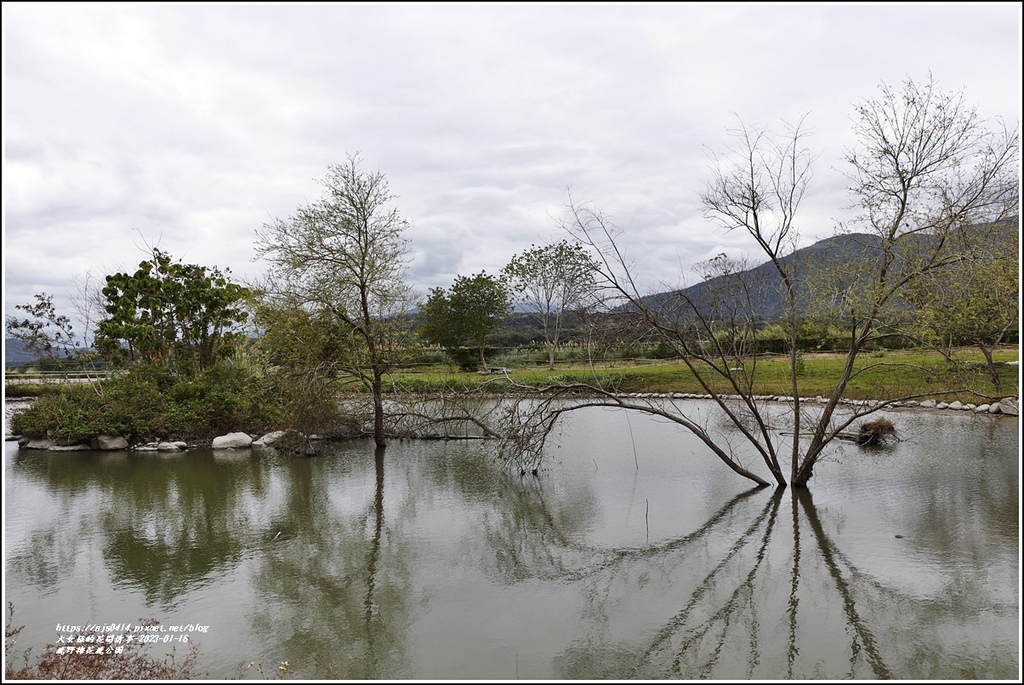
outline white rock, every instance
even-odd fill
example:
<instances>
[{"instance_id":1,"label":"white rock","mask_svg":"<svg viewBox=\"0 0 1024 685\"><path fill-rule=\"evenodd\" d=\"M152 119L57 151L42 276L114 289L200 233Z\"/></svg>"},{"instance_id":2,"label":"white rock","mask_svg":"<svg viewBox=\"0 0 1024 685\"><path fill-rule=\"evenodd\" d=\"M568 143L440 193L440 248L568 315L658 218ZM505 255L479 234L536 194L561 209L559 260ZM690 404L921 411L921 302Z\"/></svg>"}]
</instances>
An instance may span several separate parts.
<instances>
[{"instance_id":1,"label":"white rock","mask_svg":"<svg viewBox=\"0 0 1024 685\"><path fill-rule=\"evenodd\" d=\"M273 444L287 433L282 430L277 430L266 434L251 444L254 446L269 446Z\"/></svg>"},{"instance_id":2,"label":"white rock","mask_svg":"<svg viewBox=\"0 0 1024 685\"><path fill-rule=\"evenodd\" d=\"M246 448L251 446L253 441L252 437L245 433L241 432L235 432L222 436L215 437L212 443L212 449Z\"/></svg>"},{"instance_id":3,"label":"white rock","mask_svg":"<svg viewBox=\"0 0 1024 685\"><path fill-rule=\"evenodd\" d=\"M998 404L1002 413L1013 416L1019 416L1019 410L1018 399L1013 397L1008 397L1000 400Z\"/></svg>"}]
</instances>

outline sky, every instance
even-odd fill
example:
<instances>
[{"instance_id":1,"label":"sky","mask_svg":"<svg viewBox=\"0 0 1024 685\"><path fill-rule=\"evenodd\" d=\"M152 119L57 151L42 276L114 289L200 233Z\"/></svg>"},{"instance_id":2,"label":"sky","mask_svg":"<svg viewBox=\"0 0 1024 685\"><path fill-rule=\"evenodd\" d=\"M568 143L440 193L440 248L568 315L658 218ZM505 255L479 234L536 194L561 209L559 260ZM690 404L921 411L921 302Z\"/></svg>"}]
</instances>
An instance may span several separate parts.
<instances>
[{"instance_id":1,"label":"sky","mask_svg":"<svg viewBox=\"0 0 1024 685\"><path fill-rule=\"evenodd\" d=\"M842 153L852 145L853 107L908 78L962 91L984 118L1019 122L1021 105L1021 3L810 4L702 3L441 3L215 4L3 2L3 282L5 319L40 292L52 295L59 311L79 322L73 301L108 274L135 269L154 246L183 262L228 270L238 283L260 276L269 266L255 258L256 231L320 197L328 167L358 153L365 171L385 174L400 214L409 221L409 282L421 292L450 286L457 275L497 274L515 253L566 237L559 226L569 195L603 212L622 233L619 240L643 289L655 292L694 281L693 265L721 253L761 261L750 238L707 222L698 201L711 169L709 154L722 152L736 123L777 128L805 117L819 159L797 223L804 245L829 236L850 211Z\"/></svg>"}]
</instances>

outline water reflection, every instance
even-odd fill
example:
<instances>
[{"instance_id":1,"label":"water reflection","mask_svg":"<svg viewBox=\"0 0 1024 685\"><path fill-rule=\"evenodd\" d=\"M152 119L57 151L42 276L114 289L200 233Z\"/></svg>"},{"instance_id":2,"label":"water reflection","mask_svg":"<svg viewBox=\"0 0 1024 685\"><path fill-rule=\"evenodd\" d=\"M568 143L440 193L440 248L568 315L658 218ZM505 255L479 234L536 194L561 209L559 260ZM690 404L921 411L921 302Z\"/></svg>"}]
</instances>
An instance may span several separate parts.
<instances>
[{"instance_id":1,"label":"water reflection","mask_svg":"<svg viewBox=\"0 0 1024 685\"><path fill-rule=\"evenodd\" d=\"M87 578L92 599L76 608L85 621L180 614L214 626L204 643L213 677L225 677L237 661L290 662L300 677L326 679L784 679L1009 679L1019 670L1017 438L1006 430L969 432L922 422L915 443L883 451L847 451L818 466L828 479L812 490L735 489L737 481L678 452L679 440L655 424L623 435L608 414L581 415L567 432L558 463L541 477L509 475L488 459L477 442L394 442L385 453L364 442L331 446L318 458L288 458L269 452L191 452L185 455L7 453L7 582L22 623L74 620L51 607L79 601L74 586ZM35 638L42 644L56 637L44 631Z\"/></svg>"},{"instance_id":2,"label":"water reflection","mask_svg":"<svg viewBox=\"0 0 1024 685\"><path fill-rule=\"evenodd\" d=\"M411 586L410 558L395 544L402 513L397 504L385 514L385 452L378 448L374 454L373 488L347 488L348 493L334 493L321 479L324 473L313 460L297 461L291 470L285 500L274 523L283 533L260 559L253 580L254 589L264 600L250 616L254 629L295 661L316 665L312 677L339 679L373 679L409 669L403 651L413 600Z\"/></svg>"},{"instance_id":3,"label":"water reflection","mask_svg":"<svg viewBox=\"0 0 1024 685\"><path fill-rule=\"evenodd\" d=\"M52 586L73 567L83 541L102 542L102 553L115 583L121 587L142 589L148 603L170 609L179 597L219 571L236 564L260 528L244 504L264 497L268 479L266 464L251 459L233 466L220 463L210 454L129 456L125 453L85 453L72 456L24 451L17 453L14 465L18 474L46 487L48 507L53 507L47 523L32 531L30 543L18 546L7 558L8 567L29 583Z\"/></svg>"}]
</instances>

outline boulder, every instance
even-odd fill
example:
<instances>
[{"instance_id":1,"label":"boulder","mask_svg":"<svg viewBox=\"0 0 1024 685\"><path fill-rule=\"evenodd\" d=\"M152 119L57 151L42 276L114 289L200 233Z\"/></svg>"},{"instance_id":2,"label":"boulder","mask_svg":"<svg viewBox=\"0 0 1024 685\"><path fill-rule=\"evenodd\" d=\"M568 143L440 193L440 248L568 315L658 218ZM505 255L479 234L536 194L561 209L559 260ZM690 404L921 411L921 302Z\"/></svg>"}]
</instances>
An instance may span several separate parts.
<instances>
[{"instance_id":1,"label":"boulder","mask_svg":"<svg viewBox=\"0 0 1024 685\"><path fill-rule=\"evenodd\" d=\"M102 435L98 435L92 439L91 444L92 449L100 451L109 451L124 450L128 449L129 445L126 439L120 436Z\"/></svg>"},{"instance_id":2,"label":"boulder","mask_svg":"<svg viewBox=\"0 0 1024 685\"><path fill-rule=\"evenodd\" d=\"M987 404L981 404L973 410L977 413L988 413L991 405Z\"/></svg>"},{"instance_id":3,"label":"boulder","mask_svg":"<svg viewBox=\"0 0 1024 685\"><path fill-rule=\"evenodd\" d=\"M962 404L959 400L956 400L951 403L948 406L949 409L957 410L962 409L963 405Z\"/></svg>"},{"instance_id":4,"label":"boulder","mask_svg":"<svg viewBox=\"0 0 1024 685\"><path fill-rule=\"evenodd\" d=\"M1002 413L1012 416L1019 416L1019 409L1018 398L1012 397L1008 397L1000 400L998 404L1001 412Z\"/></svg>"},{"instance_id":5,"label":"boulder","mask_svg":"<svg viewBox=\"0 0 1024 685\"><path fill-rule=\"evenodd\" d=\"M212 449L249 448L253 442L252 437L243 432L234 432L223 436L219 436L213 439L212 444Z\"/></svg>"},{"instance_id":6,"label":"boulder","mask_svg":"<svg viewBox=\"0 0 1024 685\"><path fill-rule=\"evenodd\" d=\"M988 413L995 414L1000 413L1001 411L1000 403L998 401L990 404L987 408Z\"/></svg>"},{"instance_id":7,"label":"boulder","mask_svg":"<svg viewBox=\"0 0 1024 685\"><path fill-rule=\"evenodd\" d=\"M173 442L161 442L157 444L157 451L166 452L176 452L181 451L187 448L187 444L180 441Z\"/></svg>"},{"instance_id":8,"label":"boulder","mask_svg":"<svg viewBox=\"0 0 1024 685\"><path fill-rule=\"evenodd\" d=\"M268 447L272 445L283 436L287 433L281 429L276 431L273 431L264 435L260 438L252 443L252 446L262 447L266 446Z\"/></svg>"},{"instance_id":9,"label":"boulder","mask_svg":"<svg viewBox=\"0 0 1024 685\"><path fill-rule=\"evenodd\" d=\"M77 443L79 444L67 445L54 444L50 446L47 451L63 452L68 451L81 451L92 450L91 445L82 443Z\"/></svg>"},{"instance_id":10,"label":"boulder","mask_svg":"<svg viewBox=\"0 0 1024 685\"><path fill-rule=\"evenodd\" d=\"M936 401L932 399L921 401L919 405L923 408L936 408Z\"/></svg>"},{"instance_id":11,"label":"boulder","mask_svg":"<svg viewBox=\"0 0 1024 685\"><path fill-rule=\"evenodd\" d=\"M31 439L22 446L26 449L43 450L47 450L56 445L55 440L45 439Z\"/></svg>"}]
</instances>

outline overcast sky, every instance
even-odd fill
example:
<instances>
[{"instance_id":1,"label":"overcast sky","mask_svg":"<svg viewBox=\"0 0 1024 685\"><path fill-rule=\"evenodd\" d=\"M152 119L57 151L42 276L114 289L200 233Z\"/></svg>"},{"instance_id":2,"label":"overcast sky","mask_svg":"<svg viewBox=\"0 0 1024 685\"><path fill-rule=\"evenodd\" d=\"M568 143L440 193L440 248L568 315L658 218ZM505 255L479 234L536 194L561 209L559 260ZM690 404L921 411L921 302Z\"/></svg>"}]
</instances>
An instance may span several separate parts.
<instances>
[{"instance_id":1,"label":"overcast sky","mask_svg":"<svg viewBox=\"0 0 1024 685\"><path fill-rule=\"evenodd\" d=\"M411 282L421 290L450 286L456 276L498 272L513 255L536 243L557 240L568 192L602 209L624 232L621 243L638 266L638 278L651 292L692 279L692 264L722 252L763 261L741 234L726 234L704 220L697 200L709 170L707 150L722 150L737 115L749 124L776 125L805 115L821 155L799 225L805 245L831 234L847 203L841 170L854 104L876 95L878 84L933 78L947 90L962 89L983 116L1019 121L1021 104L1021 3L920 4L429 4L58 4L3 2L4 315L42 291L52 294L65 314L81 279L135 268L153 245L188 263L227 268L241 282L266 268L254 260L254 231L320 197L327 167L358 151L367 170L386 174L400 211L410 222Z\"/></svg>"}]
</instances>

